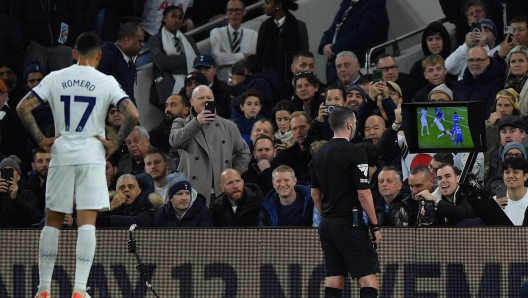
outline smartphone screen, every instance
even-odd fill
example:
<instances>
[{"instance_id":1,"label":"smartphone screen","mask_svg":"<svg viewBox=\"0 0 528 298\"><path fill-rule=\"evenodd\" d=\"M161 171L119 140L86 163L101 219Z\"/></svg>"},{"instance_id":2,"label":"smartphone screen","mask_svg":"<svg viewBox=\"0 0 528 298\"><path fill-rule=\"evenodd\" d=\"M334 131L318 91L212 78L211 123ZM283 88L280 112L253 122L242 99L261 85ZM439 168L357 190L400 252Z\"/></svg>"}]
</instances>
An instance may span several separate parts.
<instances>
[{"instance_id":1,"label":"smartphone screen","mask_svg":"<svg viewBox=\"0 0 528 298\"><path fill-rule=\"evenodd\" d=\"M505 185L504 184L500 184L496 186L496 197L497 199L502 198L507 196L507 189Z\"/></svg>"},{"instance_id":2,"label":"smartphone screen","mask_svg":"<svg viewBox=\"0 0 528 298\"><path fill-rule=\"evenodd\" d=\"M504 26L504 32L503 30L504 36L507 36L509 33L509 37L507 37L507 43L511 43L513 38L512 39L513 31L513 26Z\"/></svg>"},{"instance_id":3,"label":"smartphone screen","mask_svg":"<svg viewBox=\"0 0 528 298\"><path fill-rule=\"evenodd\" d=\"M482 30L482 26L480 22L473 22L471 25L471 32L481 32Z\"/></svg>"},{"instance_id":4,"label":"smartphone screen","mask_svg":"<svg viewBox=\"0 0 528 298\"><path fill-rule=\"evenodd\" d=\"M3 169L2 169L0 174L1 178L5 180L6 182L11 180L14 175L13 171L15 171L11 168L5 168Z\"/></svg>"},{"instance_id":5,"label":"smartphone screen","mask_svg":"<svg viewBox=\"0 0 528 298\"><path fill-rule=\"evenodd\" d=\"M206 101L205 104L205 110L207 110L211 112L213 114L217 113L216 112L215 107L215 102L213 101Z\"/></svg>"},{"instance_id":6,"label":"smartphone screen","mask_svg":"<svg viewBox=\"0 0 528 298\"><path fill-rule=\"evenodd\" d=\"M383 80L383 76L382 71L381 69L377 69L373 70L373 83L376 83Z\"/></svg>"}]
</instances>

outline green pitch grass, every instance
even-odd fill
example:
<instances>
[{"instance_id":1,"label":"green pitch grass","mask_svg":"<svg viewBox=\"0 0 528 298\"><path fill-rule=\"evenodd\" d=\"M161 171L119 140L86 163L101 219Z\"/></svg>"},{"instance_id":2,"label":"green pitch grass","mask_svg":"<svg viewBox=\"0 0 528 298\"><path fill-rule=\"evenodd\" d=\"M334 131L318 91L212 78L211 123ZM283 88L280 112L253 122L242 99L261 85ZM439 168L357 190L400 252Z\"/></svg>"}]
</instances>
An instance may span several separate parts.
<instances>
[{"instance_id":1,"label":"green pitch grass","mask_svg":"<svg viewBox=\"0 0 528 298\"><path fill-rule=\"evenodd\" d=\"M442 136L438 139L438 135L442 133L433 122L433 121L436 116L434 107L428 107L427 112L427 120L430 134L428 136L425 127L424 130L424 137L421 136L421 128L420 113L423 108L418 108L417 126L418 130L418 139L419 147L423 149L439 149L454 148L455 142L451 140L448 134ZM475 148L469 131L467 110L465 108L443 107L441 109L444 115L445 121L440 121L446 130L446 131L450 132L454 122L450 116L454 116L455 110L459 116L462 117L459 121L459 125L462 130L464 148ZM462 148L460 143L457 144L457 148Z\"/></svg>"}]
</instances>

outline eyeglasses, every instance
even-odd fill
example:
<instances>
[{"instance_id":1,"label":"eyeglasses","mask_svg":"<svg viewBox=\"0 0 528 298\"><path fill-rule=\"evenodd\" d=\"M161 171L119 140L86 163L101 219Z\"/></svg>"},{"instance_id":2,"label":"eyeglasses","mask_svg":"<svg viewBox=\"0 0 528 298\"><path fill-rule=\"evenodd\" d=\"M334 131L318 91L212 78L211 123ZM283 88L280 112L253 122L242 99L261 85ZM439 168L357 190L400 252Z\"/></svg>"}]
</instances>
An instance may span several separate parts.
<instances>
[{"instance_id":1,"label":"eyeglasses","mask_svg":"<svg viewBox=\"0 0 528 298\"><path fill-rule=\"evenodd\" d=\"M487 60L489 58L487 57L485 58L481 58L471 59L467 59L468 64L475 63L481 63Z\"/></svg>"},{"instance_id":2,"label":"eyeglasses","mask_svg":"<svg viewBox=\"0 0 528 298\"><path fill-rule=\"evenodd\" d=\"M245 10L242 8L238 8L234 9L226 9L226 12L229 14L239 14L243 12Z\"/></svg>"},{"instance_id":3,"label":"eyeglasses","mask_svg":"<svg viewBox=\"0 0 528 298\"><path fill-rule=\"evenodd\" d=\"M380 69L384 72L394 71L398 69L398 65L392 65L392 66L380 68L376 68L379 69Z\"/></svg>"},{"instance_id":4,"label":"eyeglasses","mask_svg":"<svg viewBox=\"0 0 528 298\"><path fill-rule=\"evenodd\" d=\"M521 158L523 157L522 153L510 154L512 153L508 153L504 156L507 158Z\"/></svg>"}]
</instances>

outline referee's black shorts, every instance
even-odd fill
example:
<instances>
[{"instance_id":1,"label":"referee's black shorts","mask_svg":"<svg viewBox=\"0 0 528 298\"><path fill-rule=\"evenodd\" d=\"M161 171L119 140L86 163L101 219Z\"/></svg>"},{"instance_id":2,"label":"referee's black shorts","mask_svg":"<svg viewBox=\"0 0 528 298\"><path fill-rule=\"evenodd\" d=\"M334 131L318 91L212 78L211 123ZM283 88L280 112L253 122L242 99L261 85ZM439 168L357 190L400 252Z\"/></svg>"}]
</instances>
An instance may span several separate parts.
<instances>
[{"instance_id":1,"label":"referee's black shorts","mask_svg":"<svg viewBox=\"0 0 528 298\"><path fill-rule=\"evenodd\" d=\"M348 218L328 218L322 217L319 227L319 232L322 250L323 250L325 265L325 276L347 276L348 272L352 278L359 278L380 272L379 262L377 253L371 243L368 229L363 223L354 228L352 217Z\"/></svg>"}]
</instances>

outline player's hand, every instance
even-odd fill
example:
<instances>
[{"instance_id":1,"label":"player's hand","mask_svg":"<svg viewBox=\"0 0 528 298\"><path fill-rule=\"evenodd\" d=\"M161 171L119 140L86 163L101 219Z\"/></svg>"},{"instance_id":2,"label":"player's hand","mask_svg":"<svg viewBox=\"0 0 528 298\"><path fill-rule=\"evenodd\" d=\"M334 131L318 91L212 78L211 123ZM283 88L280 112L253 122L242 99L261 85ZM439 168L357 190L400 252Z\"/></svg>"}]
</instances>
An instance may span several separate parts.
<instances>
[{"instance_id":1,"label":"player's hand","mask_svg":"<svg viewBox=\"0 0 528 298\"><path fill-rule=\"evenodd\" d=\"M46 151L46 152L50 152L51 148L51 147L56 139L57 138L61 136L59 135L60 136L49 138L44 138L40 144L39 143L39 147Z\"/></svg>"},{"instance_id":2,"label":"player's hand","mask_svg":"<svg viewBox=\"0 0 528 298\"><path fill-rule=\"evenodd\" d=\"M73 224L73 218L71 214L66 214L64 220L63 225L68 226L66 227L71 227Z\"/></svg>"},{"instance_id":3,"label":"player's hand","mask_svg":"<svg viewBox=\"0 0 528 298\"><path fill-rule=\"evenodd\" d=\"M328 116L328 115L324 101L319 107L317 121L320 122L324 122L324 117Z\"/></svg>"},{"instance_id":4,"label":"player's hand","mask_svg":"<svg viewBox=\"0 0 528 298\"><path fill-rule=\"evenodd\" d=\"M375 239L371 239L372 244L375 244L376 245L380 243L381 239L381 234L379 230L375 232L374 231L374 235L373 233Z\"/></svg>"},{"instance_id":5,"label":"player's hand","mask_svg":"<svg viewBox=\"0 0 528 298\"><path fill-rule=\"evenodd\" d=\"M215 114L210 112L211 111L204 110L198 114L196 118L198 122L201 126L205 126L203 125L208 124L213 121L214 121L216 116Z\"/></svg>"},{"instance_id":6,"label":"player's hand","mask_svg":"<svg viewBox=\"0 0 528 298\"><path fill-rule=\"evenodd\" d=\"M503 197L495 200L499 206L503 209L508 205L508 199L507 197Z\"/></svg>"},{"instance_id":7,"label":"player's hand","mask_svg":"<svg viewBox=\"0 0 528 298\"><path fill-rule=\"evenodd\" d=\"M126 200L126 196L123 194L119 192L117 192L114 196L112 200L110 205L110 209L113 210L121 206Z\"/></svg>"},{"instance_id":8,"label":"player's hand","mask_svg":"<svg viewBox=\"0 0 528 298\"><path fill-rule=\"evenodd\" d=\"M96 139L100 141L103 145L105 149L106 153L106 159L108 159L112 154L118 150L120 146L117 145L110 141L99 137L100 136L95 136Z\"/></svg>"}]
</instances>

